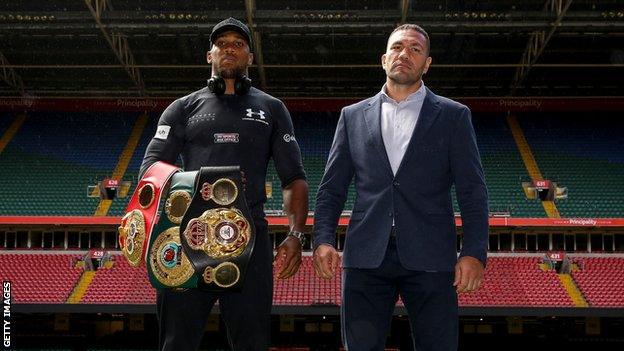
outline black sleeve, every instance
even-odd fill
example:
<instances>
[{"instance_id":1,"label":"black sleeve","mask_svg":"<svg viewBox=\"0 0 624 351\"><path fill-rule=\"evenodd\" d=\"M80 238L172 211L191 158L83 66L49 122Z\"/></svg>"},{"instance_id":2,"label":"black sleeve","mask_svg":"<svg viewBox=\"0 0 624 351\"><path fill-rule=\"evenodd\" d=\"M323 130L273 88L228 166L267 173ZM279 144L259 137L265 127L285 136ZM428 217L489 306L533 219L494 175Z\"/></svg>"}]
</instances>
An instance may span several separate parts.
<instances>
[{"instance_id":1,"label":"black sleeve","mask_svg":"<svg viewBox=\"0 0 624 351\"><path fill-rule=\"evenodd\" d=\"M158 161L163 161L171 164L175 163L184 146L186 122L181 102L177 99L165 109L159 120L157 129L154 136L148 146L141 166L139 176L141 177L148 168L154 163Z\"/></svg>"},{"instance_id":2,"label":"black sleeve","mask_svg":"<svg viewBox=\"0 0 624 351\"><path fill-rule=\"evenodd\" d=\"M305 179L305 172L303 167L300 149L294 133L294 129L290 115L284 104L279 100L273 105L272 112L275 123L271 137L271 150L272 156L278 175L280 179L282 188L286 186L296 179Z\"/></svg>"}]
</instances>

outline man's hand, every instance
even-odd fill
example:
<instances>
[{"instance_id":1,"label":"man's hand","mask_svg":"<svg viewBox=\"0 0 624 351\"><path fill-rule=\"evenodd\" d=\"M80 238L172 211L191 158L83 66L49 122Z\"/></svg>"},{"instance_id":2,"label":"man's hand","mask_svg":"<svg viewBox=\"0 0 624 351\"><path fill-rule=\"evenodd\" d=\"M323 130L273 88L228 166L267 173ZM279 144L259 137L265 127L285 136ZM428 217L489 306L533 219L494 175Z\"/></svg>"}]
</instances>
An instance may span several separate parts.
<instances>
[{"instance_id":1,"label":"man's hand","mask_svg":"<svg viewBox=\"0 0 624 351\"><path fill-rule=\"evenodd\" d=\"M458 261L455 267L455 280L452 286L457 286L457 293L469 292L477 290L482 284L484 273L484 268L482 263L476 258L468 256L463 256Z\"/></svg>"},{"instance_id":2,"label":"man's hand","mask_svg":"<svg viewBox=\"0 0 624 351\"><path fill-rule=\"evenodd\" d=\"M332 246L325 244L321 244L315 249L313 257L313 264L316 274L320 277L326 279L332 279L334 276L340 260L338 253Z\"/></svg>"},{"instance_id":3,"label":"man's hand","mask_svg":"<svg viewBox=\"0 0 624 351\"><path fill-rule=\"evenodd\" d=\"M302 262L301 247L300 240L292 236L287 236L285 240L278 247L273 261L278 265L279 269L277 274L277 278L282 279L287 279L294 275L299 269Z\"/></svg>"}]
</instances>

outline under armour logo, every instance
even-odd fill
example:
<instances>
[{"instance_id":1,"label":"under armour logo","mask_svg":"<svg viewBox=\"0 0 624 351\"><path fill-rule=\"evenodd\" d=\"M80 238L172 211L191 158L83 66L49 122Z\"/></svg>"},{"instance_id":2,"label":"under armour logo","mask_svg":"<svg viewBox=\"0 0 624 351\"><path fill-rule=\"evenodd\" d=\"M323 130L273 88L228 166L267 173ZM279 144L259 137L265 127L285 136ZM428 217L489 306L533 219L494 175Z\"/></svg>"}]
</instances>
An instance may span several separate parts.
<instances>
[{"instance_id":1,"label":"under armour logo","mask_svg":"<svg viewBox=\"0 0 624 351\"><path fill-rule=\"evenodd\" d=\"M258 118L262 119L263 121L265 118L265 112L262 110L257 110L260 112L256 112L254 111L250 108L249 108L245 110L247 111L247 112L246 116L249 117L259 116Z\"/></svg>"}]
</instances>

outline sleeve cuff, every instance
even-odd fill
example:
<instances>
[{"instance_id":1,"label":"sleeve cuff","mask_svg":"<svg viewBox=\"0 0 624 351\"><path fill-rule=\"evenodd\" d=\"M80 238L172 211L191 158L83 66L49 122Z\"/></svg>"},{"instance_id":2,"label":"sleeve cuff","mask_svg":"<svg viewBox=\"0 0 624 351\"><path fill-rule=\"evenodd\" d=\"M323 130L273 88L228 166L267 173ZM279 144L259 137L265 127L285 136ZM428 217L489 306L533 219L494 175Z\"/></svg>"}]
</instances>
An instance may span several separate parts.
<instances>
[{"instance_id":1,"label":"sleeve cuff","mask_svg":"<svg viewBox=\"0 0 624 351\"><path fill-rule=\"evenodd\" d=\"M320 240L314 239L313 244L313 251L315 251L319 246L324 245L330 246L333 248L335 248L335 243L327 241Z\"/></svg>"},{"instance_id":2,"label":"sleeve cuff","mask_svg":"<svg viewBox=\"0 0 624 351\"><path fill-rule=\"evenodd\" d=\"M486 267L487 259L487 253L479 254L472 252L466 252L462 251L459 256L459 258L464 257L466 256L475 258L477 259L483 264L484 268Z\"/></svg>"}]
</instances>

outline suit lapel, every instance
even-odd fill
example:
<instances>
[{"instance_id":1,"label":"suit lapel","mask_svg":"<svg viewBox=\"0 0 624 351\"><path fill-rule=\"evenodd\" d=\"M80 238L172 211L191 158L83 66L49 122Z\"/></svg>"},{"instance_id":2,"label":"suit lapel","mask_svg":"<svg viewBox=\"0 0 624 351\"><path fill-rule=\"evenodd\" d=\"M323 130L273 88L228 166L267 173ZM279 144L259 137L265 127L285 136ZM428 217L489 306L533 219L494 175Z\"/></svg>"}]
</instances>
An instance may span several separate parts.
<instances>
[{"instance_id":1,"label":"suit lapel","mask_svg":"<svg viewBox=\"0 0 624 351\"><path fill-rule=\"evenodd\" d=\"M404 156L397 171L397 176L408 159L415 151L415 146L418 141L423 139L429 129L437 117L440 110L438 97L425 86L426 93L418 120L414 129Z\"/></svg>"},{"instance_id":2,"label":"suit lapel","mask_svg":"<svg viewBox=\"0 0 624 351\"><path fill-rule=\"evenodd\" d=\"M380 158L385 166L386 170L392 175L392 170L385 148L383 141L381 130L381 93L379 93L371 99L368 106L363 110L364 118L370 137L375 148L378 152Z\"/></svg>"}]
</instances>

